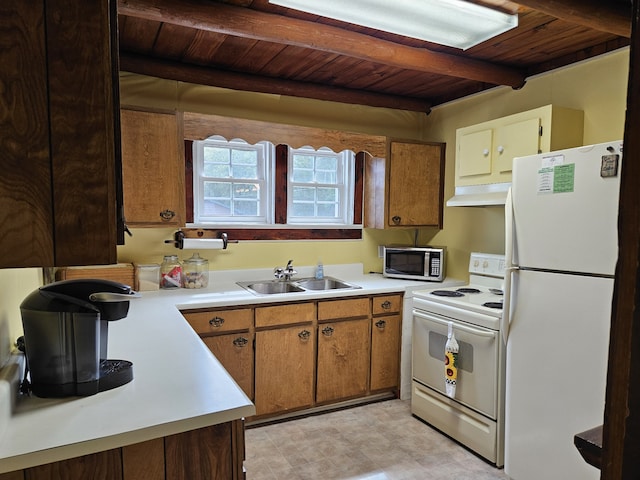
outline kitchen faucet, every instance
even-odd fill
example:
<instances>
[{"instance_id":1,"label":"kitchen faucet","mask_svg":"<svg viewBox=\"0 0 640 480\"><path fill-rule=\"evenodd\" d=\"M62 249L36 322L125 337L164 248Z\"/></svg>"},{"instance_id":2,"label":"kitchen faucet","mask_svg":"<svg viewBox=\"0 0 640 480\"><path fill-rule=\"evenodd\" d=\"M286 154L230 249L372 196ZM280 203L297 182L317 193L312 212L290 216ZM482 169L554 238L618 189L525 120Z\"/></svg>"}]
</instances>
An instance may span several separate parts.
<instances>
[{"instance_id":1,"label":"kitchen faucet","mask_svg":"<svg viewBox=\"0 0 640 480\"><path fill-rule=\"evenodd\" d=\"M278 279L284 281L289 281L293 275L297 274L297 271L293 268L292 264L293 260L289 260L286 267L284 269L281 267L276 267L274 270L274 276Z\"/></svg>"}]
</instances>

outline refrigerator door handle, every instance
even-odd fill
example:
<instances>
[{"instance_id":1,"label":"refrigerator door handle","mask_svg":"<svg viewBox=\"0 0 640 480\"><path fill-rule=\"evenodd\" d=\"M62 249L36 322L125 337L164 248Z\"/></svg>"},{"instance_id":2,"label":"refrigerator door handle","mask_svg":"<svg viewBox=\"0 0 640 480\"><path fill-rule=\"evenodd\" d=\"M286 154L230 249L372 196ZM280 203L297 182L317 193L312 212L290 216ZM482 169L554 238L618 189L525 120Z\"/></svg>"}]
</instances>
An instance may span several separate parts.
<instances>
[{"instance_id":1,"label":"refrigerator door handle","mask_svg":"<svg viewBox=\"0 0 640 480\"><path fill-rule=\"evenodd\" d=\"M513 233L514 219L513 211L512 190L509 186L505 203L505 279L506 277L506 270L513 267L513 247L514 237Z\"/></svg>"},{"instance_id":2,"label":"refrigerator door handle","mask_svg":"<svg viewBox=\"0 0 640 480\"><path fill-rule=\"evenodd\" d=\"M502 317L501 316L500 328L502 339L505 345L507 344L510 325L511 297L512 283L512 275L518 268L513 265L513 243L514 239L513 230L514 221L512 195L511 187L508 188L505 204L505 260L504 283L503 291L504 293Z\"/></svg>"},{"instance_id":3,"label":"refrigerator door handle","mask_svg":"<svg viewBox=\"0 0 640 480\"><path fill-rule=\"evenodd\" d=\"M512 287L512 274L516 273L519 269L516 267L510 267L505 269L504 276L504 284L503 295L504 293L502 315L500 322L500 330L503 341L505 345L507 344L511 320L511 309Z\"/></svg>"}]
</instances>

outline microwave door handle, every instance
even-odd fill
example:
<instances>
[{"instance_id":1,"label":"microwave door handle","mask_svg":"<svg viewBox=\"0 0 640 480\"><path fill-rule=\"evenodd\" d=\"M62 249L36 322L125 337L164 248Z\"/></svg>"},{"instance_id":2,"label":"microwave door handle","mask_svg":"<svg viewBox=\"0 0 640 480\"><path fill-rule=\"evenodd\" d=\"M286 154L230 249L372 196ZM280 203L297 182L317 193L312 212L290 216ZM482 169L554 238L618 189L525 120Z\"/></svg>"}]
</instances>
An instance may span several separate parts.
<instances>
[{"instance_id":1,"label":"microwave door handle","mask_svg":"<svg viewBox=\"0 0 640 480\"><path fill-rule=\"evenodd\" d=\"M475 335L488 338L495 338L495 332L489 331L480 330L454 322L454 329ZM443 325L448 327L449 323L436 318L430 317L418 311L414 310L414 316L416 316L435 323Z\"/></svg>"}]
</instances>

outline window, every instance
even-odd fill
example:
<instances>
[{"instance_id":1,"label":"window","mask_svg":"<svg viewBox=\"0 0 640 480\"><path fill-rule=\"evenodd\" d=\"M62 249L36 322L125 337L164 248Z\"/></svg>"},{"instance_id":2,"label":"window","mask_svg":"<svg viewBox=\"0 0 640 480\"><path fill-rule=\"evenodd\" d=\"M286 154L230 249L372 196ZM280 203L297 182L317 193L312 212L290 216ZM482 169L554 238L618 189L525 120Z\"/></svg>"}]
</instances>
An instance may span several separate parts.
<instances>
[{"instance_id":1,"label":"window","mask_svg":"<svg viewBox=\"0 0 640 480\"><path fill-rule=\"evenodd\" d=\"M287 224L321 224L348 225L353 223L353 198L354 184L352 180L354 172L354 153L346 150L338 154L327 148L316 150L310 147L305 147L298 149L289 149L288 162L288 189Z\"/></svg>"},{"instance_id":2,"label":"window","mask_svg":"<svg viewBox=\"0 0 640 480\"><path fill-rule=\"evenodd\" d=\"M273 171L274 145L268 142L260 142L252 146L241 140L228 141L221 137L212 137L204 141L194 142L194 223L201 224L215 223L234 224L266 224L273 223Z\"/></svg>"},{"instance_id":3,"label":"window","mask_svg":"<svg viewBox=\"0 0 640 480\"><path fill-rule=\"evenodd\" d=\"M325 147L318 150L307 146L295 149L282 145L276 147L270 142L260 142L252 146L245 141L236 139L229 141L217 135L202 141L193 141L193 227L268 228L345 228L362 227L354 224L354 211L361 208L361 202L355 202L355 154L347 150L337 153Z\"/></svg>"}]
</instances>

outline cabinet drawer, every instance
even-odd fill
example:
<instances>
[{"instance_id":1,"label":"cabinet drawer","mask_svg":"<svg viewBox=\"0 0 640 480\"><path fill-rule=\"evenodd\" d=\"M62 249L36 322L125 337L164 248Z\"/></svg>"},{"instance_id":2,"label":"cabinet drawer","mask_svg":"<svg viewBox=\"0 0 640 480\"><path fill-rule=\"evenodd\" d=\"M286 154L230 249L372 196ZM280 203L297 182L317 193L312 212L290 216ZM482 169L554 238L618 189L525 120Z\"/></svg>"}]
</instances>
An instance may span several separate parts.
<instances>
[{"instance_id":1,"label":"cabinet drawer","mask_svg":"<svg viewBox=\"0 0 640 480\"><path fill-rule=\"evenodd\" d=\"M373 309L373 315L378 315L392 313L396 313L400 311L402 307L402 295L398 294L396 295L391 295L379 296L373 297L372 303Z\"/></svg>"},{"instance_id":2,"label":"cabinet drawer","mask_svg":"<svg viewBox=\"0 0 640 480\"><path fill-rule=\"evenodd\" d=\"M280 305L265 307L258 307L255 311L255 324L256 328L266 327L299 323L311 322L315 319L316 311L314 302L307 303Z\"/></svg>"},{"instance_id":3,"label":"cabinet drawer","mask_svg":"<svg viewBox=\"0 0 640 480\"><path fill-rule=\"evenodd\" d=\"M253 322L253 309L247 308L245 309L223 310L215 310L196 312L181 312L187 321L198 334L207 334L250 329Z\"/></svg>"},{"instance_id":4,"label":"cabinet drawer","mask_svg":"<svg viewBox=\"0 0 640 480\"><path fill-rule=\"evenodd\" d=\"M370 305L369 298L356 298L354 299L332 300L318 302L318 320L329 320L341 318L366 317L369 315L370 309Z\"/></svg>"}]
</instances>

